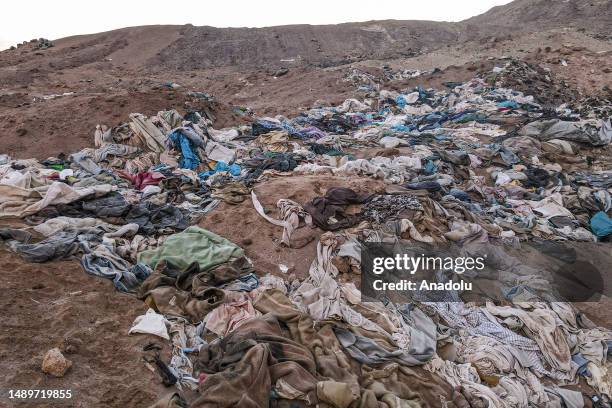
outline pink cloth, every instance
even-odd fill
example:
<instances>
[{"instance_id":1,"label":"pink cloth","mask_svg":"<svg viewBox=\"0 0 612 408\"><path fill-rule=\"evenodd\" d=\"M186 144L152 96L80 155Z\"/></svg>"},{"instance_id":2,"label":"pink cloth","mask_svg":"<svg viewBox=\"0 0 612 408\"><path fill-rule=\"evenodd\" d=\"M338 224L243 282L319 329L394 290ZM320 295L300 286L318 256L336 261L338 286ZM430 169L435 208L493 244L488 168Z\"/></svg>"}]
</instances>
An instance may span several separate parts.
<instances>
[{"instance_id":1,"label":"pink cloth","mask_svg":"<svg viewBox=\"0 0 612 408\"><path fill-rule=\"evenodd\" d=\"M122 170L118 169L117 172L121 177L125 179L130 180L133 185L135 189L141 190L145 187L149 185L157 185L164 177L161 173L157 172L142 172L135 175L130 174Z\"/></svg>"},{"instance_id":2,"label":"pink cloth","mask_svg":"<svg viewBox=\"0 0 612 408\"><path fill-rule=\"evenodd\" d=\"M234 292L226 291L226 302L216 308L206 316L205 323L206 328L219 336L226 336L241 325L250 319L256 317L261 316L260 312L254 309L250 297L242 292Z\"/></svg>"}]
</instances>

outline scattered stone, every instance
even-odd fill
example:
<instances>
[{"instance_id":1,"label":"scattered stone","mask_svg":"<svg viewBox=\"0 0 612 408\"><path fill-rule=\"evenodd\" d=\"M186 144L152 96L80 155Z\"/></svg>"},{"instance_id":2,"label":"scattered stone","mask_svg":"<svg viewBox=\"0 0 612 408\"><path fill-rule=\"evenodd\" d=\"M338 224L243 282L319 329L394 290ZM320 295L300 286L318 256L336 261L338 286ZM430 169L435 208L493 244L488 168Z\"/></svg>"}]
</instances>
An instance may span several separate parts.
<instances>
[{"instance_id":1,"label":"scattered stone","mask_svg":"<svg viewBox=\"0 0 612 408\"><path fill-rule=\"evenodd\" d=\"M56 377L63 377L67 371L72 365L72 362L64 357L60 350L57 348L53 348L46 353L43 360L42 365L42 371L48 374L52 375Z\"/></svg>"}]
</instances>

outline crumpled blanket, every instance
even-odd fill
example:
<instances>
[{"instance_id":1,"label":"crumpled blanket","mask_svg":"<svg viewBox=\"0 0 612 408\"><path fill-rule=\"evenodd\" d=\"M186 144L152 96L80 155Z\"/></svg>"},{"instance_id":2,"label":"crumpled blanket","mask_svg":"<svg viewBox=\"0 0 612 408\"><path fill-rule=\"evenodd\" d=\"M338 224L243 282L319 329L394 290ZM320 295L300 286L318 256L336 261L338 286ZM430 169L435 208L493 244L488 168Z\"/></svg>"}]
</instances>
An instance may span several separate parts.
<instances>
[{"instance_id":1,"label":"crumpled blanket","mask_svg":"<svg viewBox=\"0 0 612 408\"><path fill-rule=\"evenodd\" d=\"M612 140L612 125L610 119L606 120L601 120L597 126L591 121L570 122L557 119L551 119L531 122L518 131L521 135L533 137L541 141L545 141L553 139L563 139L583 143L587 143L596 146L601 146L609 144Z\"/></svg>"},{"instance_id":2,"label":"crumpled blanket","mask_svg":"<svg viewBox=\"0 0 612 408\"><path fill-rule=\"evenodd\" d=\"M253 318L261 315L260 312L254 309L250 297L243 292L233 292L225 291L225 297L224 302L209 313L204 320L207 329L223 338Z\"/></svg>"},{"instance_id":3,"label":"crumpled blanket","mask_svg":"<svg viewBox=\"0 0 612 408\"><path fill-rule=\"evenodd\" d=\"M361 216L346 214L345 211L346 206L350 204L361 204L366 202L370 199L370 195L366 194L360 194L348 188L340 187L329 188L324 197L318 197L309 202L304 205L304 209L311 215L314 224L324 230L329 231L334 231L350 227L356 224L361 220Z\"/></svg>"},{"instance_id":4,"label":"crumpled blanket","mask_svg":"<svg viewBox=\"0 0 612 408\"><path fill-rule=\"evenodd\" d=\"M233 284L238 279L244 276L249 276L252 269L250 262L246 258L242 257L230 262L215 266L204 264L201 269L199 262L193 262L186 268L182 269L167 261L163 261L158 264L156 270L143 282L138 291L138 297L144 300L151 307L165 314L185 317L194 322L200 322L206 317L207 323L213 331L225 334L237 327L247 318L260 315L254 311L247 295L247 291L233 292L229 289L221 290L219 287ZM216 315L208 316L211 311ZM239 290L245 289L240 286Z\"/></svg>"},{"instance_id":5,"label":"crumpled blanket","mask_svg":"<svg viewBox=\"0 0 612 408\"><path fill-rule=\"evenodd\" d=\"M160 261L164 260L180 268L185 268L193 262L198 262L200 267L204 269L230 261L244 256L243 249L226 239L205 229L196 226L192 226L179 233L175 234L168 237L161 246L155 249L141 252L138 256L138 261L155 268Z\"/></svg>"},{"instance_id":6,"label":"crumpled blanket","mask_svg":"<svg viewBox=\"0 0 612 408\"><path fill-rule=\"evenodd\" d=\"M15 217L23 218L29 215L35 214L39 211L51 205L66 204L71 203L89 196L99 196L107 194L115 188L108 184L102 184L84 188L72 187L66 184L59 182L54 182L50 186L32 189L28 189L5 185L0 185L0 218Z\"/></svg>"},{"instance_id":7,"label":"crumpled blanket","mask_svg":"<svg viewBox=\"0 0 612 408\"><path fill-rule=\"evenodd\" d=\"M101 244L94 248L92 252L84 254L81 260L81 264L86 272L97 276L113 280L113 284L119 291L126 292L135 292L144 280L151 274L151 270L148 266L141 264L132 265L117 254L108 246Z\"/></svg>"},{"instance_id":8,"label":"crumpled blanket","mask_svg":"<svg viewBox=\"0 0 612 408\"><path fill-rule=\"evenodd\" d=\"M307 347L286 337L281 330L278 320L273 315L267 315L247 321L226 338L201 349L196 367L210 373L200 385L200 397L195 400L191 406L195 408L210 407L248 407L256 408L268 406L272 386L280 392L281 396L304 400L310 405L316 403L315 389L317 380L315 376L317 368L313 354Z\"/></svg>"}]
</instances>

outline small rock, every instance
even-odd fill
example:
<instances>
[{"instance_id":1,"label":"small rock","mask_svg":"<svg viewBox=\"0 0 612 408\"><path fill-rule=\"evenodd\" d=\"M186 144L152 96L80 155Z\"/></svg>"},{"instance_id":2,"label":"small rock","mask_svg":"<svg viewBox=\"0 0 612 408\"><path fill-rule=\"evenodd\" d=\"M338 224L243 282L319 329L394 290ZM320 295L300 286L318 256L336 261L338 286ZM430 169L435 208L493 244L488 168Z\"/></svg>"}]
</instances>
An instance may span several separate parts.
<instances>
[{"instance_id":1,"label":"small rock","mask_svg":"<svg viewBox=\"0 0 612 408\"><path fill-rule=\"evenodd\" d=\"M289 69L287 68L281 68L275 72L273 76L276 77L280 77L288 73L289 71Z\"/></svg>"},{"instance_id":2,"label":"small rock","mask_svg":"<svg viewBox=\"0 0 612 408\"><path fill-rule=\"evenodd\" d=\"M242 245L243 245L247 246L252 244L252 239L248 238L246 238L241 241Z\"/></svg>"},{"instance_id":3,"label":"small rock","mask_svg":"<svg viewBox=\"0 0 612 408\"><path fill-rule=\"evenodd\" d=\"M48 374L52 375L56 377L63 377L67 370L72 366L72 362L64 357L60 350L57 348L53 348L46 353L43 360L42 365L42 371Z\"/></svg>"}]
</instances>

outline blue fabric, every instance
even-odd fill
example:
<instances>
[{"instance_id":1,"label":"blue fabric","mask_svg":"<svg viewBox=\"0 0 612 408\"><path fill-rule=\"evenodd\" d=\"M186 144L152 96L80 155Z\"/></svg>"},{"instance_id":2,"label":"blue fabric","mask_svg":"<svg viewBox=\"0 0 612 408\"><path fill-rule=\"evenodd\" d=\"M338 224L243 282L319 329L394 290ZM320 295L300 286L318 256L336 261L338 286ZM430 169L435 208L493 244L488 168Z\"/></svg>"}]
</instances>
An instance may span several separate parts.
<instances>
[{"instance_id":1,"label":"blue fabric","mask_svg":"<svg viewBox=\"0 0 612 408\"><path fill-rule=\"evenodd\" d=\"M393 127L391 129L398 132L409 132L415 129L415 126L413 125L408 125L408 126L400 124L400 125L391 126Z\"/></svg>"},{"instance_id":2,"label":"blue fabric","mask_svg":"<svg viewBox=\"0 0 612 408\"><path fill-rule=\"evenodd\" d=\"M513 165L519 163L520 161L519 157L513 152L510 150L502 146L499 150L500 155L503 161L508 165Z\"/></svg>"},{"instance_id":3,"label":"blue fabric","mask_svg":"<svg viewBox=\"0 0 612 408\"><path fill-rule=\"evenodd\" d=\"M152 171L160 172L160 171L172 169L170 168L172 167L164 163L160 163L152 167Z\"/></svg>"},{"instance_id":4,"label":"blue fabric","mask_svg":"<svg viewBox=\"0 0 612 408\"><path fill-rule=\"evenodd\" d=\"M534 295L531 288L529 286L521 284L510 288L508 290L504 289L502 289L502 291L507 299L511 301L516 297L520 295L534 296L532 295Z\"/></svg>"},{"instance_id":5,"label":"blue fabric","mask_svg":"<svg viewBox=\"0 0 612 408\"><path fill-rule=\"evenodd\" d=\"M222 161L218 161L215 166L214 170L217 172L228 172L233 176L239 176L241 172L241 169L239 165L235 164L228 165L228 164Z\"/></svg>"},{"instance_id":6,"label":"blue fabric","mask_svg":"<svg viewBox=\"0 0 612 408\"><path fill-rule=\"evenodd\" d=\"M259 280L257 276L253 273L249 273L248 275L242 276L231 282L221 287L225 290L249 292L255 289L259 286Z\"/></svg>"},{"instance_id":7,"label":"blue fabric","mask_svg":"<svg viewBox=\"0 0 612 408\"><path fill-rule=\"evenodd\" d=\"M478 111L473 109L472 109L469 109L458 112L449 116L449 120L454 121L458 120L464 117L465 115L475 113Z\"/></svg>"},{"instance_id":8,"label":"blue fabric","mask_svg":"<svg viewBox=\"0 0 612 408\"><path fill-rule=\"evenodd\" d=\"M454 119L453 118L453 122L458 123L465 123L469 122L474 121L481 123L486 122L488 121L487 116L481 113L464 113Z\"/></svg>"},{"instance_id":9,"label":"blue fabric","mask_svg":"<svg viewBox=\"0 0 612 408\"><path fill-rule=\"evenodd\" d=\"M499 103L497 105L498 108L503 108L518 109L519 105L516 101L507 100Z\"/></svg>"},{"instance_id":10,"label":"blue fabric","mask_svg":"<svg viewBox=\"0 0 612 408\"><path fill-rule=\"evenodd\" d=\"M420 86L419 85L416 89L419 93L419 99L421 100L425 99L429 96L427 92Z\"/></svg>"},{"instance_id":11,"label":"blue fabric","mask_svg":"<svg viewBox=\"0 0 612 408\"><path fill-rule=\"evenodd\" d=\"M186 137L178 130L176 130L169 135L170 140L175 148L180 148L181 154L179 160L179 167L194 170L198 167L200 163L200 159L194 152L194 148L191 141Z\"/></svg>"},{"instance_id":12,"label":"blue fabric","mask_svg":"<svg viewBox=\"0 0 612 408\"><path fill-rule=\"evenodd\" d=\"M398 107L403 108L405 107L407 103L404 95L398 95L395 101Z\"/></svg>"},{"instance_id":13,"label":"blue fabric","mask_svg":"<svg viewBox=\"0 0 612 408\"><path fill-rule=\"evenodd\" d=\"M452 188L449 193L449 194L458 199L462 201L469 202L471 201L469 195L465 192L461 190L456 188Z\"/></svg>"},{"instance_id":14,"label":"blue fabric","mask_svg":"<svg viewBox=\"0 0 612 408\"><path fill-rule=\"evenodd\" d=\"M587 367L588 362L589 362L581 353L577 353L572 356L572 361L578 365L577 375L578 374L587 377L591 377L591 373L589 371Z\"/></svg>"},{"instance_id":15,"label":"blue fabric","mask_svg":"<svg viewBox=\"0 0 612 408\"><path fill-rule=\"evenodd\" d=\"M433 161L429 159L424 166L423 170L425 174L429 174L430 175L436 173L438 169L437 168L437 167Z\"/></svg>"},{"instance_id":16,"label":"blue fabric","mask_svg":"<svg viewBox=\"0 0 612 408\"><path fill-rule=\"evenodd\" d=\"M500 144L493 143L486 146L495 152L500 154L500 156L504 162L508 165L513 165L519 163L520 161L519 157L515 153L508 149L504 146Z\"/></svg>"},{"instance_id":17,"label":"blue fabric","mask_svg":"<svg viewBox=\"0 0 612 408\"><path fill-rule=\"evenodd\" d=\"M218 161L213 169L209 171L199 173L199 177L202 179L206 179L214 174L218 172L229 172L233 176L239 176L241 173L241 168L239 165L235 164L228 165L228 164L222 161Z\"/></svg>"},{"instance_id":18,"label":"blue fabric","mask_svg":"<svg viewBox=\"0 0 612 408\"><path fill-rule=\"evenodd\" d=\"M443 120L446 120L446 116L442 113L438 112L433 112L424 117L424 121L428 123L436 123Z\"/></svg>"},{"instance_id":19,"label":"blue fabric","mask_svg":"<svg viewBox=\"0 0 612 408\"><path fill-rule=\"evenodd\" d=\"M322 131L316 127L312 126L311 126L297 130L295 134L291 135L294 136L301 138L313 138L317 139L326 136L325 132Z\"/></svg>"},{"instance_id":20,"label":"blue fabric","mask_svg":"<svg viewBox=\"0 0 612 408\"><path fill-rule=\"evenodd\" d=\"M612 219L609 218L606 213L600 211L593 216L590 222L592 232L598 237L602 238L612 234Z\"/></svg>"}]
</instances>

